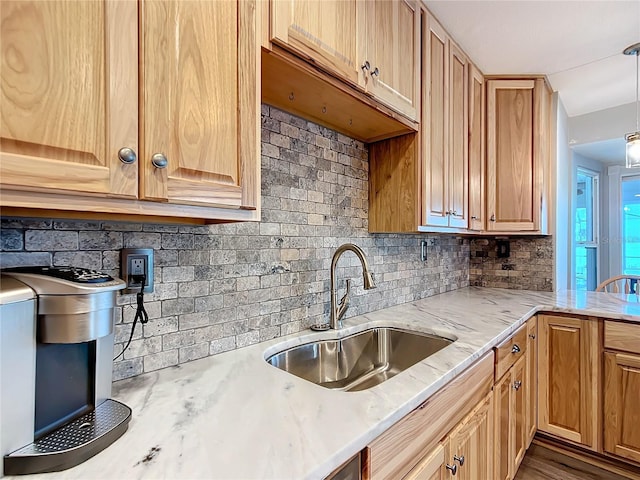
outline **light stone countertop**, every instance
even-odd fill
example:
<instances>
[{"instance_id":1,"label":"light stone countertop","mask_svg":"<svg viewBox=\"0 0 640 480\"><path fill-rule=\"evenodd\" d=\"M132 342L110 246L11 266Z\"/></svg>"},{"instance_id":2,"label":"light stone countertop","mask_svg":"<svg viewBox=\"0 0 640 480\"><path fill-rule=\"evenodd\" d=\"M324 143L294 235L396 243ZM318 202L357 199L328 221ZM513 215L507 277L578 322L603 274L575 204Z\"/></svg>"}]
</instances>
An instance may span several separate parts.
<instances>
[{"instance_id":1,"label":"light stone countertop","mask_svg":"<svg viewBox=\"0 0 640 480\"><path fill-rule=\"evenodd\" d=\"M378 386L359 392L332 391L305 381L269 365L264 360L269 354L313 340L337 338L336 331L318 333L307 331L114 383L114 397L134 409L128 432L105 450L72 470L29 477L77 479L113 478L230 479L319 479L331 472L505 338L537 311L560 312L591 315L640 322L640 305L610 294L577 292L548 293L471 287L347 319L341 336L375 326L392 326L439 334L457 340L451 345Z\"/></svg>"}]
</instances>

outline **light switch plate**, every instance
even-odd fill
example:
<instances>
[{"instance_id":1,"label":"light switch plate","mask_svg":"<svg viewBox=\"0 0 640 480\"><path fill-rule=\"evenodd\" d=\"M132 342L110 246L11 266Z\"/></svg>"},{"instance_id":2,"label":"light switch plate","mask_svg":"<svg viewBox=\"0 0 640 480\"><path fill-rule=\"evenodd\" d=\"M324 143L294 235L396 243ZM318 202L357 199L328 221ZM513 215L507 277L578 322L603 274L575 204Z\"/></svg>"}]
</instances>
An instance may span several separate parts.
<instances>
[{"instance_id":1,"label":"light switch plate","mask_svg":"<svg viewBox=\"0 0 640 480\"><path fill-rule=\"evenodd\" d=\"M136 277L143 275L145 278L144 293L152 293L154 289L153 269L154 263L154 253L153 249L132 248L121 249L121 278L126 282L127 286L121 292L125 294L137 293L140 292L141 283Z\"/></svg>"}]
</instances>

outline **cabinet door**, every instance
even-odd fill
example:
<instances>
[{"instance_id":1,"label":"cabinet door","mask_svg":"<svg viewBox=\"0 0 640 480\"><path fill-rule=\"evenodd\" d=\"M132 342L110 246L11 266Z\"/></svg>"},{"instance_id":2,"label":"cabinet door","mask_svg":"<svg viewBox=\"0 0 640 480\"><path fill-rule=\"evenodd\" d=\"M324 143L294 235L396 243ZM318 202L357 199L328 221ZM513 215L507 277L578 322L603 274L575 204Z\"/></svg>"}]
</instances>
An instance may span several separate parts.
<instances>
[{"instance_id":1,"label":"cabinet door","mask_svg":"<svg viewBox=\"0 0 640 480\"><path fill-rule=\"evenodd\" d=\"M449 143L449 227L467 228L469 224L468 207L469 172L468 151L468 61L465 55L454 43L450 41L449 50L449 129L448 133Z\"/></svg>"},{"instance_id":2,"label":"cabinet door","mask_svg":"<svg viewBox=\"0 0 640 480\"><path fill-rule=\"evenodd\" d=\"M359 3L359 14L364 20L364 28L366 33L358 38L363 64L369 61L370 69L362 70L367 91L384 103L413 120L418 120L418 113L420 81L419 73L420 69L419 57L420 47L420 8L415 0L370 0Z\"/></svg>"},{"instance_id":3,"label":"cabinet door","mask_svg":"<svg viewBox=\"0 0 640 480\"><path fill-rule=\"evenodd\" d=\"M604 451L635 461L640 462L640 413L638 406L640 395L640 356L620 353L604 352Z\"/></svg>"},{"instance_id":4,"label":"cabinet door","mask_svg":"<svg viewBox=\"0 0 640 480\"><path fill-rule=\"evenodd\" d=\"M424 14L423 19L423 79L422 126L423 176L423 186L424 204L423 221L425 225L440 226L448 226L448 192L449 173L447 161L449 147L448 142L447 127L449 119L448 104L448 87L447 75L449 59L447 34L444 30L429 14Z\"/></svg>"},{"instance_id":5,"label":"cabinet door","mask_svg":"<svg viewBox=\"0 0 640 480\"><path fill-rule=\"evenodd\" d=\"M538 316L539 353L538 376L538 429L559 437L597 450L597 435L599 421L597 395L599 368L598 349L598 320L542 315Z\"/></svg>"},{"instance_id":6,"label":"cabinet door","mask_svg":"<svg viewBox=\"0 0 640 480\"><path fill-rule=\"evenodd\" d=\"M482 401L458 427L451 433L445 460L448 465L457 465L457 478L464 480L488 479L493 478L493 431L494 427L493 412L493 395L491 394Z\"/></svg>"},{"instance_id":7,"label":"cabinet door","mask_svg":"<svg viewBox=\"0 0 640 480\"><path fill-rule=\"evenodd\" d=\"M494 422L495 426L494 431L495 438L494 447L494 464L495 478L499 480L509 480L511 477L510 467L512 463L510 454L511 450L512 438L511 433L512 429L511 422L511 404L512 376L510 369L498 382L494 387Z\"/></svg>"},{"instance_id":8,"label":"cabinet door","mask_svg":"<svg viewBox=\"0 0 640 480\"><path fill-rule=\"evenodd\" d=\"M527 341L526 362L526 442L525 447L528 448L534 438L537 428L537 350L538 346L537 341L537 317L534 316L527 321Z\"/></svg>"},{"instance_id":9,"label":"cabinet door","mask_svg":"<svg viewBox=\"0 0 640 480\"><path fill-rule=\"evenodd\" d=\"M357 51L356 40L358 36L356 16L356 0L273 0L271 4L271 41L300 55L325 69L340 76L354 84L358 84L358 72L360 68Z\"/></svg>"},{"instance_id":10,"label":"cabinet door","mask_svg":"<svg viewBox=\"0 0 640 480\"><path fill-rule=\"evenodd\" d=\"M443 445L439 445L431 452L413 469L402 479L404 480L443 480L446 478L445 469L445 450Z\"/></svg>"},{"instance_id":11,"label":"cabinet door","mask_svg":"<svg viewBox=\"0 0 640 480\"><path fill-rule=\"evenodd\" d=\"M3 1L0 11L2 57L0 95L1 114L0 135L0 176L3 188L97 194L122 197L137 197L138 163L122 163L117 154L123 146L137 152L138 126L138 111L137 4L133 2L99 1L70 2L36 1Z\"/></svg>"},{"instance_id":12,"label":"cabinet door","mask_svg":"<svg viewBox=\"0 0 640 480\"><path fill-rule=\"evenodd\" d=\"M206 205L252 209L257 207L259 199L259 106L260 96L258 39L256 33L255 0L239 1L149 0L142 3L142 45L143 65L142 86L143 90L142 109L144 140L141 158L143 165L142 194L144 198L180 204Z\"/></svg>"},{"instance_id":13,"label":"cabinet door","mask_svg":"<svg viewBox=\"0 0 640 480\"><path fill-rule=\"evenodd\" d=\"M475 66L471 65L469 71L469 110L468 117L469 121L468 144L469 168L469 229L479 231L485 230L485 124L485 106L484 77Z\"/></svg>"},{"instance_id":14,"label":"cabinet door","mask_svg":"<svg viewBox=\"0 0 640 480\"><path fill-rule=\"evenodd\" d=\"M512 462L511 471L512 478L514 476L526 452L527 445L526 442L527 435L526 408L528 392L527 383L527 370L526 357L522 357L512 368L512 372L510 412L513 439L512 444L513 445L509 456Z\"/></svg>"},{"instance_id":15,"label":"cabinet door","mask_svg":"<svg viewBox=\"0 0 640 480\"><path fill-rule=\"evenodd\" d=\"M540 229L542 183L541 176L542 160L537 142L539 138L534 131L539 124L542 84L537 89L535 80L489 80L487 84L487 214L489 218L487 225L488 231L536 231Z\"/></svg>"}]
</instances>

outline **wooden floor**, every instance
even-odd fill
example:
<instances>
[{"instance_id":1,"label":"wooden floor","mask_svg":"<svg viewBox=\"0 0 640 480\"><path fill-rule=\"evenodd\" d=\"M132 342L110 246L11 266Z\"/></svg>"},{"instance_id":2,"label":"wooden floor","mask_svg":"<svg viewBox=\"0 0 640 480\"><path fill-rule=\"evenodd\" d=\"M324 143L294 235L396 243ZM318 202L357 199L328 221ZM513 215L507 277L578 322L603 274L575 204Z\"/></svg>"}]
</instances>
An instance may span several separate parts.
<instances>
[{"instance_id":1,"label":"wooden floor","mask_svg":"<svg viewBox=\"0 0 640 480\"><path fill-rule=\"evenodd\" d=\"M620 476L587 464L580 461L545 448L538 445L532 445L528 450L526 455L522 463L514 480L628 480L628 477Z\"/></svg>"}]
</instances>

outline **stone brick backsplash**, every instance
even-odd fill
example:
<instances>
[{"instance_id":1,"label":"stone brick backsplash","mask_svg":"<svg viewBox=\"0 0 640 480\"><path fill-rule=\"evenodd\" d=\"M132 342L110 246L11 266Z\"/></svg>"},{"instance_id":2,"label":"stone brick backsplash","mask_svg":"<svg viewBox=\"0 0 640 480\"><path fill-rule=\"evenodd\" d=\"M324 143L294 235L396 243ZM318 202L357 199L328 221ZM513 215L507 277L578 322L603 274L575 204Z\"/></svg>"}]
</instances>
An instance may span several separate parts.
<instances>
[{"instance_id":1,"label":"stone brick backsplash","mask_svg":"<svg viewBox=\"0 0 640 480\"><path fill-rule=\"evenodd\" d=\"M352 242L364 248L378 284L375 290L363 291L360 265L351 252L342 255L338 276L341 290L346 278L353 278L352 300L347 316L365 313L469 285L469 240L448 236L369 234L367 229L368 203L368 156L365 144L265 105L262 110L262 222L201 226L189 226L39 219L2 218L0 236L0 266L33 265L75 266L102 269L118 277L120 248L143 247L155 249L155 291L145 296L150 322L136 329L131 345L114 367L114 381L296 332L329 318L329 270L333 251L342 243ZM134 312L134 295L122 295L116 313L116 353L120 352L130 333ZM420 241L430 239L427 261L420 261Z\"/></svg>"},{"instance_id":2,"label":"stone brick backsplash","mask_svg":"<svg viewBox=\"0 0 640 480\"><path fill-rule=\"evenodd\" d=\"M545 291L553 291L553 244L551 235L546 237L513 237L508 239L510 247L510 256L506 258L497 258L497 240L493 238L475 238L470 241L470 259L469 280L471 285L476 286Z\"/></svg>"}]
</instances>

